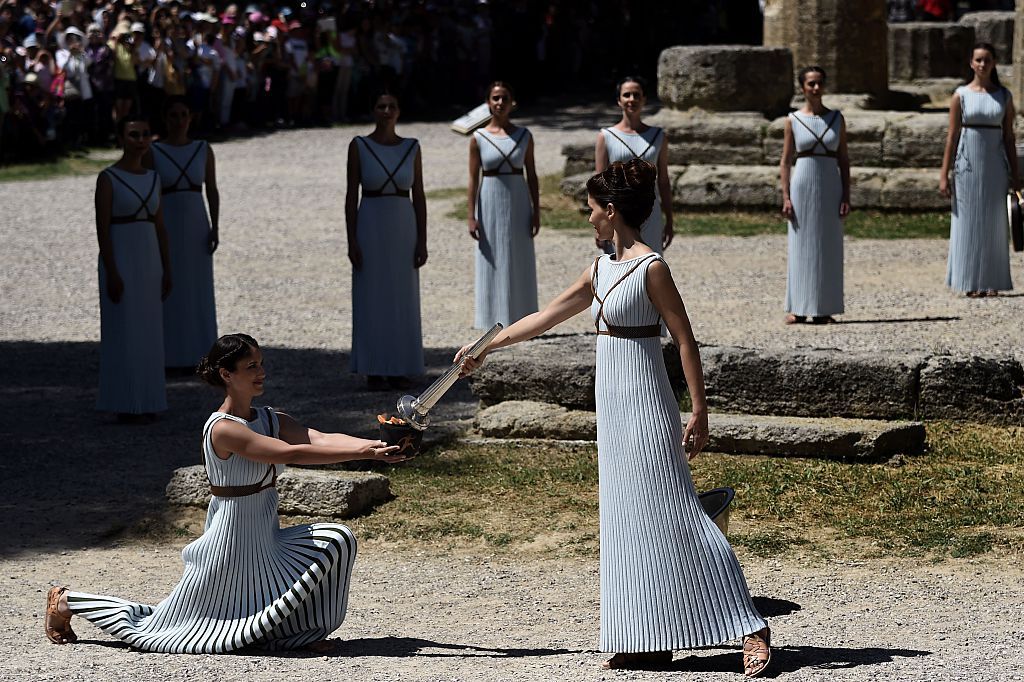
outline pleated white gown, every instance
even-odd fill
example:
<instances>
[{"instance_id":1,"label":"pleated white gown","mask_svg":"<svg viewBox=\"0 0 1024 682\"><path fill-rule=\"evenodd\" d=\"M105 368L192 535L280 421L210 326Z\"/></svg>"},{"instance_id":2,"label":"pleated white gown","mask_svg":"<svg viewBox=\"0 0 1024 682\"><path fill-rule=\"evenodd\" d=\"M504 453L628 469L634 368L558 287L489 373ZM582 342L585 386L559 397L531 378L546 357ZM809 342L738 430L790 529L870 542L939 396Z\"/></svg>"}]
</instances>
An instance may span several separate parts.
<instances>
[{"instance_id":1,"label":"pleated white gown","mask_svg":"<svg viewBox=\"0 0 1024 682\"><path fill-rule=\"evenodd\" d=\"M791 125L797 152L812 152L816 155L798 158L791 175L790 194L795 214L788 227L787 284L785 310L795 315L824 317L844 312L843 225L839 212L842 195L842 183L835 153L839 147L843 116L835 110L822 117L791 113Z\"/></svg>"},{"instance_id":2,"label":"pleated white gown","mask_svg":"<svg viewBox=\"0 0 1024 682\"><path fill-rule=\"evenodd\" d=\"M994 94L973 91L961 85L957 90L961 101L962 121L967 127L962 126L953 171L953 199L946 285L959 292L1012 289L1009 259L1008 222L1006 199L1009 186L1008 163L1003 142L1001 125L1011 94L1006 88ZM971 127L977 125L996 127Z\"/></svg>"},{"instance_id":3,"label":"pleated white gown","mask_svg":"<svg viewBox=\"0 0 1024 682\"><path fill-rule=\"evenodd\" d=\"M358 374L388 376L415 376L424 374L419 280L418 271L414 266L417 231L415 213L408 194L413 184L418 141L410 138L392 146L378 144L367 137L357 137L363 195L359 204L356 235L363 259L362 268L353 270L352 289L353 321L351 371ZM387 196L365 196L367 191L383 193Z\"/></svg>"},{"instance_id":4,"label":"pleated white gown","mask_svg":"<svg viewBox=\"0 0 1024 682\"><path fill-rule=\"evenodd\" d=\"M752 603L741 568L727 540L701 508L682 446L682 423L666 370L659 337L631 339L599 335L597 343L596 397L600 493L600 650L633 653L693 648L718 644L759 630L767 625ZM597 261L596 295L605 301L603 312L608 324L619 326L658 325L659 315L647 296L646 269L657 255L617 262L604 255ZM609 288L642 259L637 268L609 293ZM596 321L600 305L596 297L591 311Z\"/></svg>"},{"instance_id":5,"label":"pleated white gown","mask_svg":"<svg viewBox=\"0 0 1024 682\"><path fill-rule=\"evenodd\" d=\"M101 257L98 265L101 329L99 383L96 408L102 411L131 414L157 413L167 409L164 366L161 289L163 272L153 216L160 206L160 190L157 175L152 171L137 175L110 167L102 172L109 174L112 187L112 215L115 221L110 228L114 260L124 285L123 297L116 305L107 294L107 274Z\"/></svg>"},{"instance_id":6,"label":"pleated white gown","mask_svg":"<svg viewBox=\"0 0 1024 682\"><path fill-rule=\"evenodd\" d=\"M80 592L67 592L68 605L74 614L86 619L109 634L142 651L169 653L225 653L252 645L273 649L292 649L325 639L342 624L347 611L349 583L357 548L355 537L345 525L317 523L280 529L277 511L278 492L272 487L250 496L228 498L212 497L203 535L183 549L184 575L168 597L155 606ZM203 449L210 481L219 486L252 485L268 478L268 465L234 455L223 461L214 454L210 434L213 425L221 419L231 419L244 424L257 433L277 436L278 418L270 408L258 408L256 418L251 422L223 413L213 413L204 428Z\"/></svg>"},{"instance_id":7,"label":"pleated white gown","mask_svg":"<svg viewBox=\"0 0 1024 682\"><path fill-rule=\"evenodd\" d=\"M476 216L480 226L475 263L475 328L488 329L498 322L506 326L538 310L537 280L534 244L531 229L532 205L527 184L522 171L531 133L525 128L518 128L511 137L493 135L483 130L475 131L483 171L501 174L482 177L476 207Z\"/></svg>"},{"instance_id":8,"label":"pleated white gown","mask_svg":"<svg viewBox=\"0 0 1024 682\"><path fill-rule=\"evenodd\" d=\"M195 366L209 350L218 337L214 291L213 256L209 251L210 222L202 195L208 147L205 141L193 141L181 147L157 142L152 145L154 164L162 185L164 225L167 233L173 288L163 305L165 366L170 367Z\"/></svg>"},{"instance_id":9,"label":"pleated white gown","mask_svg":"<svg viewBox=\"0 0 1024 682\"><path fill-rule=\"evenodd\" d=\"M658 158L666 140L663 129L651 126L642 133L629 133L612 128L601 129L610 163L625 162L636 158L641 159L657 167ZM641 227L641 237L643 242L658 253L663 253L662 242L664 231L664 216L661 210L660 190L655 184L655 199L651 214Z\"/></svg>"}]
</instances>

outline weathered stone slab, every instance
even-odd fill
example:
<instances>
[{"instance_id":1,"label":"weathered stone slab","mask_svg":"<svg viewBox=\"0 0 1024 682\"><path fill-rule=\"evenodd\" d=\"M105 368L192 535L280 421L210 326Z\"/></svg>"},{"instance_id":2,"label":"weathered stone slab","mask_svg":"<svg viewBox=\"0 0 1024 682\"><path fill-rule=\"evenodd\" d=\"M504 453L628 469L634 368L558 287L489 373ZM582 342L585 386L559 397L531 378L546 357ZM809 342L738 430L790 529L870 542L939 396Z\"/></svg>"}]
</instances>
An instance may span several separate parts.
<instances>
[{"instance_id":1,"label":"weathered stone slab","mask_svg":"<svg viewBox=\"0 0 1024 682\"><path fill-rule=\"evenodd\" d=\"M709 415L710 437L707 451L734 454L756 454L803 457L849 459L879 459L898 454L917 454L923 450L925 439L924 425L919 422L832 418L828 419L713 413ZM537 438L559 440L596 440L596 414L590 411L570 410L557 405L527 401L507 401L481 410L477 417L476 427L483 436L503 438ZM685 414L681 417L684 424L689 416Z\"/></svg>"},{"instance_id":2,"label":"weathered stone slab","mask_svg":"<svg viewBox=\"0 0 1024 682\"><path fill-rule=\"evenodd\" d=\"M781 191L777 165L723 166L694 165L690 166L669 166L670 183L673 189L673 202L676 207L706 209L747 208L752 209L776 208L781 206ZM852 167L851 172L851 201L859 209L948 210L948 201L937 192L937 170L926 168L880 168ZM561 192L582 202L586 201L585 181L591 176L590 172L564 178L560 184Z\"/></svg>"},{"instance_id":3,"label":"weathered stone slab","mask_svg":"<svg viewBox=\"0 0 1024 682\"><path fill-rule=\"evenodd\" d=\"M988 42L996 49L998 62L1005 64L1011 63L1013 56L1012 52L1015 22L1015 13L1011 11L979 11L966 13L960 19L959 23L973 27L976 42Z\"/></svg>"},{"instance_id":4,"label":"weathered stone slab","mask_svg":"<svg viewBox=\"0 0 1024 682\"><path fill-rule=\"evenodd\" d=\"M892 23L888 28L889 78L893 80L907 80L956 76L966 74L970 49L975 41L975 30L973 26L965 24L933 22Z\"/></svg>"},{"instance_id":5,"label":"weathered stone slab","mask_svg":"<svg viewBox=\"0 0 1024 682\"><path fill-rule=\"evenodd\" d=\"M894 167L922 167L936 169L941 167L944 142L948 125L948 113L935 112L910 116L895 117L889 121L883 144L883 165Z\"/></svg>"},{"instance_id":6,"label":"weathered stone slab","mask_svg":"<svg viewBox=\"0 0 1024 682\"><path fill-rule=\"evenodd\" d=\"M1024 424L1024 369L1016 359L1010 357L996 358L935 356L929 359L920 372L920 411L923 417L931 419L941 418L992 421L1009 424Z\"/></svg>"},{"instance_id":7,"label":"weathered stone slab","mask_svg":"<svg viewBox=\"0 0 1024 682\"><path fill-rule=\"evenodd\" d=\"M724 347L706 347L702 352L709 407L730 412L803 416L842 416L878 419L901 419L914 417L917 400L918 374L926 359L926 355L911 353L896 357L864 352L839 352L828 350L771 351Z\"/></svg>"},{"instance_id":8,"label":"weathered stone slab","mask_svg":"<svg viewBox=\"0 0 1024 682\"><path fill-rule=\"evenodd\" d=\"M887 47L886 0L766 0L764 4L764 45L788 47L792 52L795 69L812 64L821 66L827 71L829 92L884 94L887 84Z\"/></svg>"},{"instance_id":9,"label":"weathered stone slab","mask_svg":"<svg viewBox=\"0 0 1024 682\"><path fill-rule=\"evenodd\" d=\"M369 472L288 468L276 479L279 496L279 511L283 514L322 517L349 518L358 515L391 498L389 479L381 474ZM206 507L210 500L209 483L203 465L196 465L175 470L166 489L167 498L171 504Z\"/></svg>"},{"instance_id":10,"label":"weathered stone slab","mask_svg":"<svg viewBox=\"0 0 1024 682\"><path fill-rule=\"evenodd\" d=\"M662 102L675 109L686 109L697 107L712 111L750 111L779 113L786 110L793 91L793 59L786 47L717 46L674 46L662 51L658 64L658 95Z\"/></svg>"},{"instance_id":11,"label":"weathered stone slab","mask_svg":"<svg viewBox=\"0 0 1024 682\"><path fill-rule=\"evenodd\" d=\"M476 418L475 427L483 436L503 438L539 438L561 440L596 440L596 415L593 411L581 410L571 410L556 404L524 400L511 400L481 409Z\"/></svg>"}]
</instances>

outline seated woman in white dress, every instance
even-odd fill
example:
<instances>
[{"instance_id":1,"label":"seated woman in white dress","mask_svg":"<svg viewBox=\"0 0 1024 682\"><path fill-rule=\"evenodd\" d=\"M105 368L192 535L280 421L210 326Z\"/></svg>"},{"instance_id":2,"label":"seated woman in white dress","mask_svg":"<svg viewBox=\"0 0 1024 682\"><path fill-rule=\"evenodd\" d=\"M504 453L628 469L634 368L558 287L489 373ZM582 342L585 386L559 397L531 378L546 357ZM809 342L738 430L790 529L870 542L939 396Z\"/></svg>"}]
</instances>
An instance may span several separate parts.
<instances>
[{"instance_id":1,"label":"seated woman in white dress","mask_svg":"<svg viewBox=\"0 0 1024 682\"><path fill-rule=\"evenodd\" d=\"M203 380L224 390L224 402L205 424L202 448L212 496L203 535L185 547L182 553L185 569L181 580L168 597L155 606L55 587L49 591L44 626L48 639L60 645L78 640L69 623L75 614L139 650L166 653L225 653L253 645L270 649L316 648L345 620L349 583L356 552L356 539L346 526L334 523L315 523L280 529L276 480L286 464L324 464L364 459L394 463L405 459L383 442L318 431L301 425L286 413L252 405L253 399L263 393L265 377L262 354L254 338L242 333L220 337L197 369Z\"/></svg>"}]
</instances>

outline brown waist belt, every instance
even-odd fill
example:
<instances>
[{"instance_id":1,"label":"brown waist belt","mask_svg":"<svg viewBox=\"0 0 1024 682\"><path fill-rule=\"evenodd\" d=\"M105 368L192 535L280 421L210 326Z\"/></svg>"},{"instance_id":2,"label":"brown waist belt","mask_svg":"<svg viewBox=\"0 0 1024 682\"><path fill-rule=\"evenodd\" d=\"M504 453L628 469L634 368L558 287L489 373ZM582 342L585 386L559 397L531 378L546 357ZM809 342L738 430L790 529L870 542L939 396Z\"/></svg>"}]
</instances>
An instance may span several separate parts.
<instances>
[{"instance_id":1,"label":"brown waist belt","mask_svg":"<svg viewBox=\"0 0 1024 682\"><path fill-rule=\"evenodd\" d=\"M796 158L801 158L813 156L836 158L838 152L830 150L825 152L820 152L804 151L796 153Z\"/></svg>"},{"instance_id":2,"label":"brown waist belt","mask_svg":"<svg viewBox=\"0 0 1024 682\"><path fill-rule=\"evenodd\" d=\"M401 190L401 189L394 192L384 192L380 190L363 190L362 195L365 198L394 197L398 197L409 198L411 192L407 189Z\"/></svg>"},{"instance_id":3,"label":"brown waist belt","mask_svg":"<svg viewBox=\"0 0 1024 682\"><path fill-rule=\"evenodd\" d=\"M276 483L276 479L267 483L262 483L240 486L220 486L210 485L210 491L212 495L219 497L243 497L253 495L269 488L275 487Z\"/></svg>"},{"instance_id":4,"label":"brown waist belt","mask_svg":"<svg viewBox=\"0 0 1024 682\"><path fill-rule=\"evenodd\" d=\"M210 487L211 494L218 497L243 497L256 494L266 489L271 488L276 486L276 479L277 471L275 465L269 465L268 471L260 482L253 484L238 486L218 486L211 484ZM267 482L267 476L271 476L269 482Z\"/></svg>"},{"instance_id":5,"label":"brown waist belt","mask_svg":"<svg viewBox=\"0 0 1024 682\"><path fill-rule=\"evenodd\" d=\"M130 217L123 216L119 217L112 217L110 220L110 224L126 224L138 222L144 222L155 223L155 217L136 217L132 216Z\"/></svg>"},{"instance_id":6,"label":"brown waist belt","mask_svg":"<svg viewBox=\"0 0 1024 682\"><path fill-rule=\"evenodd\" d=\"M987 124L962 124L962 128L980 128L997 129L1001 129L1002 127L1001 125Z\"/></svg>"},{"instance_id":7,"label":"brown waist belt","mask_svg":"<svg viewBox=\"0 0 1024 682\"><path fill-rule=\"evenodd\" d=\"M661 324L653 324L655 325L635 326L623 326L607 325L607 330L597 330L598 335L606 335L618 338L625 338L634 339L660 337L661 333Z\"/></svg>"},{"instance_id":8,"label":"brown waist belt","mask_svg":"<svg viewBox=\"0 0 1024 682\"><path fill-rule=\"evenodd\" d=\"M482 177L491 177L505 175L516 175L521 176L523 173L523 169L519 168L508 171L494 170L482 170Z\"/></svg>"}]
</instances>

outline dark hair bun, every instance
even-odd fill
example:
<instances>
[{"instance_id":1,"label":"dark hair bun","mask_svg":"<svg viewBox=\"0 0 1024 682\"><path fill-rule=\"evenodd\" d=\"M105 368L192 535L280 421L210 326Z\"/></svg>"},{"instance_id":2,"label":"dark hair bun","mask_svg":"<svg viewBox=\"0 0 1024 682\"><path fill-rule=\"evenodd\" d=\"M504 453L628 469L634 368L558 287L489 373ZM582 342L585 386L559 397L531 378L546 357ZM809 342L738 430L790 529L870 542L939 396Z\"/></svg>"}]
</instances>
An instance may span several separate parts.
<instances>
[{"instance_id":1,"label":"dark hair bun","mask_svg":"<svg viewBox=\"0 0 1024 682\"><path fill-rule=\"evenodd\" d=\"M633 159L626 162L614 162L606 170L591 177L586 186L589 194L602 205L612 204L622 216L625 223L638 231L651 214L655 200L656 168L649 163L640 159Z\"/></svg>"},{"instance_id":2,"label":"dark hair bun","mask_svg":"<svg viewBox=\"0 0 1024 682\"><path fill-rule=\"evenodd\" d=\"M236 368L237 362L259 348L258 344L254 338L246 334L237 333L222 336L214 343L208 354L201 359L196 369L196 373L204 382L217 387L224 387L225 383L219 373L222 368L233 372Z\"/></svg>"}]
</instances>

